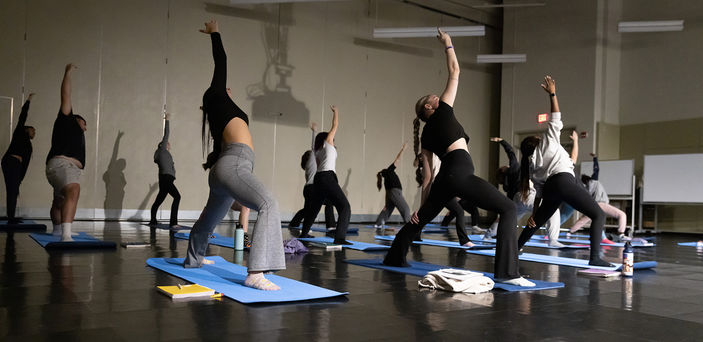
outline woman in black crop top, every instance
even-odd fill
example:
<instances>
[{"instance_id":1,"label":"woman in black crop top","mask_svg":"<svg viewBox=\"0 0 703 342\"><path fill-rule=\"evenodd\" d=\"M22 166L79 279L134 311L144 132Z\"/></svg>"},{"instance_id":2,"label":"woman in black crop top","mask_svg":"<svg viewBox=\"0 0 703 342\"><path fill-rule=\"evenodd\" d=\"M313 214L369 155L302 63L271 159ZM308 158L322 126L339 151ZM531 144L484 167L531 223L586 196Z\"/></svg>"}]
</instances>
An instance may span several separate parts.
<instances>
[{"instance_id":1,"label":"woman in black crop top","mask_svg":"<svg viewBox=\"0 0 703 342\"><path fill-rule=\"evenodd\" d=\"M474 167L468 151L468 137L454 115L452 106L456 96L460 69L449 35L438 29L438 39L444 46L447 58L448 76L446 87L441 96L429 95L422 97L415 106L417 116L426 123L422 133L421 141L422 145L421 164L423 177L422 194L422 207L411 217L411 222L405 225L396 236L390 249L384 260L384 264L392 266L408 266L406 255L410 244L418 232L439 213L448 201L455 197L459 197L477 206L500 214L501 220L498 231L494 277L496 281L521 286L535 286L533 283L521 277L518 270L517 241L515 237L516 229L516 212L515 205L488 182L474 175ZM440 157L442 164L436 178L432 180L432 157L433 153Z\"/></svg>"},{"instance_id":2,"label":"woman in black crop top","mask_svg":"<svg viewBox=\"0 0 703 342\"><path fill-rule=\"evenodd\" d=\"M211 84L203 96L203 118L202 127L203 145L209 146L209 136L206 136L206 121L209 125L209 132L214 141L213 152L208 155L204 168L210 169L209 178L210 191L208 201L198 220L191 231L184 267L188 268L199 267L204 263L208 264L212 262L204 258L209 239L215 227L228 212L235 200L244 206L258 211L258 217L251 234L252 238L248 264L248 275L243 285L262 290L280 290L280 288L264 277L264 272L285 269L285 263L278 203L253 173L254 155L251 135L249 131L247 115L235 104L226 85L227 69L227 61L216 21L209 21L201 32L210 35L215 66Z\"/></svg>"}]
</instances>

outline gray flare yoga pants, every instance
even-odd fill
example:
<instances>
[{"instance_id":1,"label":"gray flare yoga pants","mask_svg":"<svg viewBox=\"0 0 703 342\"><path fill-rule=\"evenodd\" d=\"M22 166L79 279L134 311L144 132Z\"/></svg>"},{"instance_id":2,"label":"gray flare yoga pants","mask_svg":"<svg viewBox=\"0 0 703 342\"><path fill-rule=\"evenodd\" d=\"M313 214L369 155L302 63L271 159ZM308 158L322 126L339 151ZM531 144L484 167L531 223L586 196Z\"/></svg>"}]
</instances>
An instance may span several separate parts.
<instances>
[{"instance_id":1,"label":"gray flare yoga pants","mask_svg":"<svg viewBox=\"0 0 703 342\"><path fill-rule=\"evenodd\" d=\"M254 153L246 144L235 143L225 146L209 175L209 182L210 192L206 206L191 231L184 267L189 268L200 267L211 235L216 226L228 212L232 204L236 200L248 208L258 211L257 220L251 232L252 242L247 266L249 271L269 271L285 269L285 260L282 239L282 234L278 204L271 194L253 174L254 158Z\"/></svg>"},{"instance_id":2,"label":"gray flare yoga pants","mask_svg":"<svg viewBox=\"0 0 703 342\"><path fill-rule=\"evenodd\" d=\"M386 190L385 201L385 206L378 216L376 221L376 225L383 225L390 216L395 208L397 208L401 215L404 223L409 222L411 213L408 205L403 196L401 188L392 188Z\"/></svg>"}]
</instances>

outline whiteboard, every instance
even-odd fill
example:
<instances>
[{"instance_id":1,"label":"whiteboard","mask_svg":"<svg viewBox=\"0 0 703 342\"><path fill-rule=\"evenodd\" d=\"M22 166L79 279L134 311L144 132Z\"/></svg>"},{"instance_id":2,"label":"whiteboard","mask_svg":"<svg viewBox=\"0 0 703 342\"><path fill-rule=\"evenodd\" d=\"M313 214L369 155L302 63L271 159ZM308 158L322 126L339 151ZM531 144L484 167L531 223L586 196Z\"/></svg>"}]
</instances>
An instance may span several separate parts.
<instances>
[{"instance_id":1,"label":"whiteboard","mask_svg":"<svg viewBox=\"0 0 703 342\"><path fill-rule=\"evenodd\" d=\"M615 196L632 195L632 178L634 171L634 160L613 160L609 161L599 161L600 172L599 175L599 181L604 187L609 196ZM592 175L593 171L593 161L588 162L582 162L580 172L581 175Z\"/></svg>"},{"instance_id":2,"label":"whiteboard","mask_svg":"<svg viewBox=\"0 0 703 342\"><path fill-rule=\"evenodd\" d=\"M664 203L703 203L703 154L672 154L668 155L644 155L643 188L643 202Z\"/></svg>"}]
</instances>

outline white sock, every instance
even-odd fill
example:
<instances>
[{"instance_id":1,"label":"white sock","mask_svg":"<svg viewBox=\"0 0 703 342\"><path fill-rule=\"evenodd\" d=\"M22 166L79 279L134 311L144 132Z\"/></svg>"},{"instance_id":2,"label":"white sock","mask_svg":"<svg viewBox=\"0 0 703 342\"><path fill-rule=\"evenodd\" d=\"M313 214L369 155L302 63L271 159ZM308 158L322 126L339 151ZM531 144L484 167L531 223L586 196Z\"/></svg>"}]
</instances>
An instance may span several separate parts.
<instances>
[{"instance_id":1,"label":"white sock","mask_svg":"<svg viewBox=\"0 0 703 342\"><path fill-rule=\"evenodd\" d=\"M59 237L62 235L62 231L61 224L54 224L53 227L52 235L58 237Z\"/></svg>"},{"instance_id":2,"label":"white sock","mask_svg":"<svg viewBox=\"0 0 703 342\"><path fill-rule=\"evenodd\" d=\"M72 237L71 236L71 229L72 223L62 223L61 225L62 233L61 237L61 241L73 241Z\"/></svg>"},{"instance_id":3,"label":"white sock","mask_svg":"<svg viewBox=\"0 0 703 342\"><path fill-rule=\"evenodd\" d=\"M557 247L561 248L566 246L565 245L555 240L553 240L549 242L548 245L552 247Z\"/></svg>"},{"instance_id":4,"label":"white sock","mask_svg":"<svg viewBox=\"0 0 703 342\"><path fill-rule=\"evenodd\" d=\"M505 280L499 281L502 283L524 287L534 287L535 285L536 284L522 277L518 277L520 278L508 279L510 280Z\"/></svg>"}]
</instances>

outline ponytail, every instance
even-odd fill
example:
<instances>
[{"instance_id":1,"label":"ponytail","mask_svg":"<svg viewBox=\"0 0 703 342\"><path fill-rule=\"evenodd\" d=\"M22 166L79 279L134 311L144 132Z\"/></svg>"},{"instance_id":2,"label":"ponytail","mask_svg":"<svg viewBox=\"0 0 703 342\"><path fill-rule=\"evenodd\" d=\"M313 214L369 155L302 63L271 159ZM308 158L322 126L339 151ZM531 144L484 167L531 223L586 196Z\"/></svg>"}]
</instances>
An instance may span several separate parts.
<instances>
[{"instance_id":1,"label":"ponytail","mask_svg":"<svg viewBox=\"0 0 703 342\"><path fill-rule=\"evenodd\" d=\"M419 135L420 125L420 120L417 116L413 121L413 127L414 145L413 145L415 156L414 165L416 168L415 177L419 187L422 185L424 178L423 170L424 164L422 161L422 157L420 153L420 139Z\"/></svg>"},{"instance_id":2,"label":"ponytail","mask_svg":"<svg viewBox=\"0 0 703 342\"><path fill-rule=\"evenodd\" d=\"M382 176L382 171L379 171L377 174L377 187L379 191L381 190L382 186L383 177Z\"/></svg>"}]
</instances>

